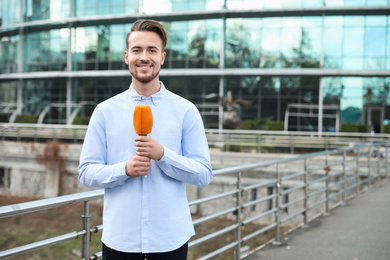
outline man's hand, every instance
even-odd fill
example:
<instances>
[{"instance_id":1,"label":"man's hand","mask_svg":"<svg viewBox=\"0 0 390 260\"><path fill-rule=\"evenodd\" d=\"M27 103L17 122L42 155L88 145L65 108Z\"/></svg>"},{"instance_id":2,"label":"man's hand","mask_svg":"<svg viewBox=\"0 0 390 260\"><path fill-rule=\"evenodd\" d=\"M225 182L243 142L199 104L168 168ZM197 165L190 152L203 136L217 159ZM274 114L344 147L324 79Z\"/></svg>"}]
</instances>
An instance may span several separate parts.
<instances>
[{"instance_id":1,"label":"man's hand","mask_svg":"<svg viewBox=\"0 0 390 260\"><path fill-rule=\"evenodd\" d=\"M150 159L147 157L135 155L133 158L126 163L126 174L129 176L134 177L138 177L142 176L147 175L150 167Z\"/></svg>"},{"instance_id":2,"label":"man's hand","mask_svg":"<svg viewBox=\"0 0 390 260\"><path fill-rule=\"evenodd\" d=\"M164 147L155 140L154 138L146 136L137 136L135 139L136 154L139 156L147 157L154 160L158 160L162 158L164 154Z\"/></svg>"}]
</instances>

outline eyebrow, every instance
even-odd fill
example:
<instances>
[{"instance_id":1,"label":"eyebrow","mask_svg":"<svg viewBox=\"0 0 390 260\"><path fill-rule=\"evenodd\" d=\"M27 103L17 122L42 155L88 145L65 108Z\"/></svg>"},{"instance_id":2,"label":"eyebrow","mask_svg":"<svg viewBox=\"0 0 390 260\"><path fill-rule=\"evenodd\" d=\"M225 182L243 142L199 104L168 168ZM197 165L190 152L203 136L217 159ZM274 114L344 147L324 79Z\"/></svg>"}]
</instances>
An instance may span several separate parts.
<instances>
[{"instance_id":1,"label":"eyebrow","mask_svg":"<svg viewBox=\"0 0 390 260\"><path fill-rule=\"evenodd\" d=\"M158 49L156 50L160 49L156 46L148 46L147 49ZM142 49L142 47L140 46L133 46L129 49Z\"/></svg>"}]
</instances>

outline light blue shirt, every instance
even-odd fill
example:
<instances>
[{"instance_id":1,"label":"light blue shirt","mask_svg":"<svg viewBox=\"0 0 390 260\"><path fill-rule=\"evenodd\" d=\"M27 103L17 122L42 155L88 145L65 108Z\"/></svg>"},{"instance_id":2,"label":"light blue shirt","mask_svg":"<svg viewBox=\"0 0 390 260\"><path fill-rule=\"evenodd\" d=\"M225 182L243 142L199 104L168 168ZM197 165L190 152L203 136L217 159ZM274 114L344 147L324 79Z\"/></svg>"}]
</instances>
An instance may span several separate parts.
<instances>
[{"instance_id":1,"label":"light blue shirt","mask_svg":"<svg viewBox=\"0 0 390 260\"><path fill-rule=\"evenodd\" d=\"M202 120L197 108L189 101L167 90L162 83L160 91L148 98L139 95L131 86L128 90L117 95L99 104L95 109L91 117L81 153L79 169L79 179L86 187L105 188L103 219L103 231L102 240L105 245L116 250L124 252L140 252L144 253L172 251L180 247L195 234L187 199L185 186L187 182L198 187L204 187L209 184L212 178L212 171L209 150ZM153 129L150 135L164 146L164 156L158 161L152 160L148 175L136 178L127 176L125 172L125 163L135 155L134 140L136 136L133 125L133 113L136 105L150 105L153 116Z\"/></svg>"}]
</instances>

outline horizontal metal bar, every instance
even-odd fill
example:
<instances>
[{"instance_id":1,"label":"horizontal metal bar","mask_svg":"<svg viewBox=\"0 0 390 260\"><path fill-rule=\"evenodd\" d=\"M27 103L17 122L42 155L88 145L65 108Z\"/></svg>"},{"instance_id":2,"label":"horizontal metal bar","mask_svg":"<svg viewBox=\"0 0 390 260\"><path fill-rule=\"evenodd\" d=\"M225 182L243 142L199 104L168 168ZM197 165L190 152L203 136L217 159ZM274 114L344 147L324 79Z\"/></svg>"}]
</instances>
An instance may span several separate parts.
<instances>
[{"instance_id":1,"label":"horizontal metal bar","mask_svg":"<svg viewBox=\"0 0 390 260\"><path fill-rule=\"evenodd\" d=\"M329 196L329 199L332 199L338 196L344 192L345 191L341 190L340 191L336 193Z\"/></svg>"},{"instance_id":2,"label":"horizontal metal bar","mask_svg":"<svg viewBox=\"0 0 390 260\"><path fill-rule=\"evenodd\" d=\"M288 207L299 202L304 200L305 198L306 197L302 197L298 198L294 200L287 203L281 205L282 210L283 209Z\"/></svg>"},{"instance_id":3,"label":"horizontal metal bar","mask_svg":"<svg viewBox=\"0 0 390 260\"><path fill-rule=\"evenodd\" d=\"M343 182L343 180L341 180L341 181L333 183L334 184L329 185L329 189L331 189L342 184Z\"/></svg>"},{"instance_id":4,"label":"horizontal metal bar","mask_svg":"<svg viewBox=\"0 0 390 260\"><path fill-rule=\"evenodd\" d=\"M326 191L328 189L325 187L321 189L320 189L308 194L308 197L312 197L313 196L321 193Z\"/></svg>"},{"instance_id":5,"label":"horizontal metal bar","mask_svg":"<svg viewBox=\"0 0 390 260\"><path fill-rule=\"evenodd\" d=\"M104 190L100 189L101 190L97 190L79 193L57 197L28 202L0 207L0 218L2 218L24 214L53 208L58 207L74 204L97 199L103 198L104 194Z\"/></svg>"},{"instance_id":6,"label":"horizontal metal bar","mask_svg":"<svg viewBox=\"0 0 390 260\"><path fill-rule=\"evenodd\" d=\"M325 181L328 177L327 176L323 176L325 177L318 178L309 182L308 181L308 186L312 185L319 182Z\"/></svg>"},{"instance_id":7,"label":"horizontal metal bar","mask_svg":"<svg viewBox=\"0 0 390 260\"><path fill-rule=\"evenodd\" d=\"M209 201L217 199L228 196L236 194L240 191L236 189L237 190L234 190L227 192L211 196L195 200L189 202L188 205L191 206L195 205Z\"/></svg>"},{"instance_id":8,"label":"horizontal metal bar","mask_svg":"<svg viewBox=\"0 0 390 260\"><path fill-rule=\"evenodd\" d=\"M103 229L103 225L97 225L99 226L94 226L90 231L90 232L95 233L101 232Z\"/></svg>"},{"instance_id":9,"label":"horizontal metal bar","mask_svg":"<svg viewBox=\"0 0 390 260\"><path fill-rule=\"evenodd\" d=\"M348 185L345 189L347 190L345 191L348 191L358 186L360 184L355 184L357 183L353 184L349 186Z\"/></svg>"},{"instance_id":10,"label":"horizontal metal bar","mask_svg":"<svg viewBox=\"0 0 390 260\"><path fill-rule=\"evenodd\" d=\"M89 257L91 258L88 259L92 260L95 260L103 258L102 257L102 252L98 252L96 253Z\"/></svg>"},{"instance_id":11,"label":"horizontal metal bar","mask_svg":"<svg viewBox=\"0 0 390 260\"><path fill-rule=\"evenodd\" d=\"M307 210L304 209L302 209L292 214L288 214L290 215L286 217L279 222L282 223L283 223L291 219L292 218L296 217L297 215L301 214Z\"/></svg>"},{"instance_id":12,"label":"horizontal metal bar","mask_svg":"<svg viewBox=\"0 0 390 260\"><path fill-rule=\"evenodd\" d=\"M286 176L284 176L280 179L283 181L283 180L287 180L295 177L301 176L305 174L305 172L300 172Z\"/></svg>"},{"instance_id":13,"label":"horizontal metal bar","mask_svg":"<svg viewBox=\"0 0 390 260\"><path fill-rule=\"evenodd\" d=\"M204 222L221 216L237 211L237 208L235 207L233 208L227 209L227 210L216 213L208 216L197 219L193 221L193 225L196 225Z\"/></svg>"},{"instance_id":14,"label":"horizontal metal bar","mask_svg":"<svg viewBox=\"0 0 390 260\"><path fill-rule=\"evenodd\" d=\"M246 208L251 206L255 204L261 203L262 202L267 201L276 197L278 195L276 194L272 194L267 196L256 200L243 204L243 208Z\"/></svg>"},{"instance_id":15,"label":"horizontal metal bar","mask_svg":"<svg viewBox=\"0 0 390 260\"><path fill-rule=\"evenodd\" d=\"M204 242L208 240L216 237L223 234L235 229L238 227L238 224L233 224L235 225L232 225L217 231L210 234L202 237L193 241L189 242L189 245L187 246L191 247Z\"/></svg>"},{"instance_id":16,"label":"horizontal metal bar","mask_svg":"<svg viewBox=\"0 0 390 260\"><path fill-rule=\"evenodd\" d=\"M334 177L339 176L345 172L342 170L339 171L328 175L331 177Z\"/></svg>"},{"instance_id":17,"label":"horizontal metal bar","mask_svg":"<svg viewBox=\"0 0 390 260\"><path fill-rule=\"evenodd\" d=\"M242 223L245 225L246 225L256 220L264 217L271 214L275 213L278 210L275 208L272 209L255 216L243 221Z\"/></svg>"},{"instance_id":18,"label":"horizontal metal bar","mask_svg":"<svg viewBox=\"0 0 390 260\"><path fill-rule=\"evenodd\" d=\"M271 179L273 180L266 181L256 184L251 185L243 188L244 191L250 190L261 187L271 185L272 183L272 185L276 183L276 179Z\"/></svg>"},{"instance_id":19,"label":"horizontal metal bar","mask_svg":"<svg viewBox=\"0 0 390 260\"><path fill-rule=\"evenodd\" d=\"M61 243L66 241L75 239L82 235L86 235L86 231L82 231L80 232L74 232L55 237L48 239L25 245L0 252L0 258L10 257L18 255L32 251L46 247Z\"/></svg>"},{"instance_id":20,"label":"horizontal metal bar","mask_svg":"<svg viewBox=\"0 0 390 260\"><path fill-rule=\"evenodd\" d=\"M320 166L316 168L312 168L308 170L309 175L310 174L314 173L318 171L324 171L325 167L326 168L328 167L325 165L321 166Z\"/></svg>"},{"instance_id":21,"label":"horizontal metal bar","mask_svg":"<svg viewBox=\"0 0 390 260\"><path fill-rule=\"evenodd\" d=\"M256 236L257 236L275 227L276 225L276 223L273 223L269 225L250 234L242 238L242 241L245 242Z\"/></svg>"},{"instance_id":22,"label":"horizontal metal bar","mask_svg":"<svg viewBox=\"0 0 390 260\"><path fill-rule=\"evenodd\" d=\"M301 185L300 185L293 187L292 188L281 191L281 194L284 195L289 193L295 190L301 189L305 187L307 185L303 184Z\"/></svg>"},{"instance_id":23,"label":"horizontal metal bar","mask_svg":"<svg viewBox=\"0 0 390 260\"><path fill-rule=\"evenodd\" d=\"M202 257L197 259L198 260L204 260L209 259L219 254L220 254L225 251L236 246L239 242L235 241L236 242L233 242L208 254Z\"/></svg>"},{"instance_id":24,"label":"horizontal metal bar","mask_svg":"<svg viewBox=\"0 0 390 260\"><path fill-rule=\"evenodd\" d=\"M311 209L316 207L320 205L321 204L325 203L326 201L326 199L322 199L324 200L321 200L307 207L309 208L307 209Z\"/></svg>"}]
</instances>

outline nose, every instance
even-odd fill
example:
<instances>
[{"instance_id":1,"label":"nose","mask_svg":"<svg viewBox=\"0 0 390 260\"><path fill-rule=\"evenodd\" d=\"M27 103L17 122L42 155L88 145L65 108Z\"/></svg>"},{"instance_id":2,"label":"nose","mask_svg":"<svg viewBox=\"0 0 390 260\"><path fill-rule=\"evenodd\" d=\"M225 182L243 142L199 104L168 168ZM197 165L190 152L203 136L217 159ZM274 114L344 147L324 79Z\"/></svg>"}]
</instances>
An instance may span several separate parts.
<instances>
[{"instance_id":1,"label":"nose","mask_svg":"<svg viewBox=\"0 0 390 260\"><path fill-rule=\"evenodd\" d=\"M149 60L148 53L146 50L144 51L142 51L140 58L140 60L145 61L145 60Z\"/></svg>"}]
</instances>

